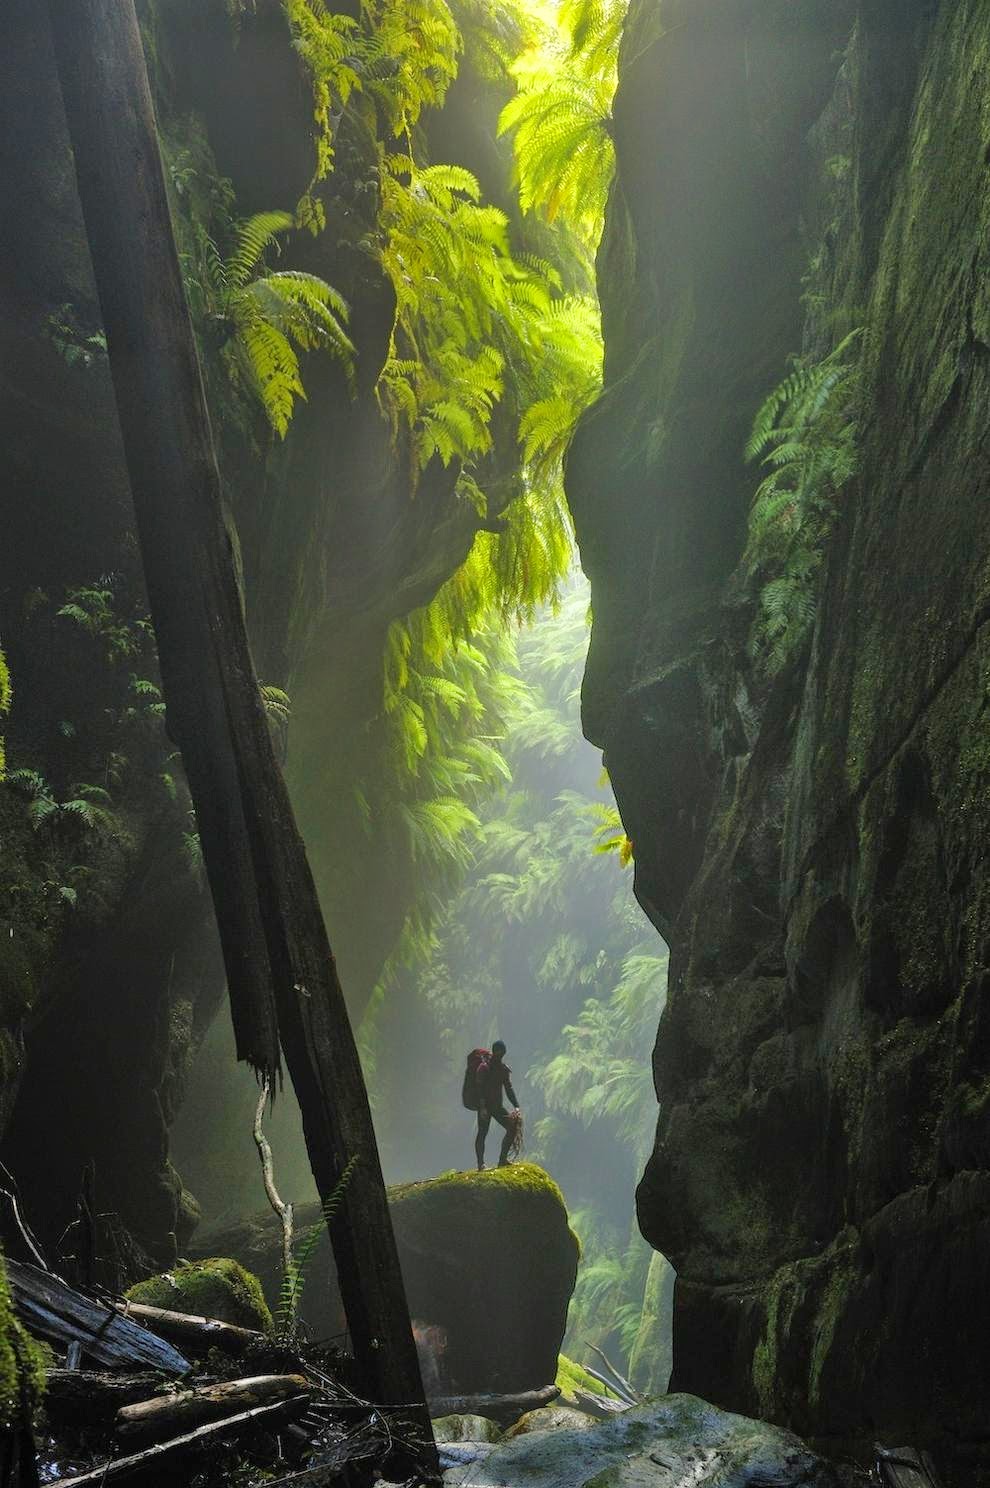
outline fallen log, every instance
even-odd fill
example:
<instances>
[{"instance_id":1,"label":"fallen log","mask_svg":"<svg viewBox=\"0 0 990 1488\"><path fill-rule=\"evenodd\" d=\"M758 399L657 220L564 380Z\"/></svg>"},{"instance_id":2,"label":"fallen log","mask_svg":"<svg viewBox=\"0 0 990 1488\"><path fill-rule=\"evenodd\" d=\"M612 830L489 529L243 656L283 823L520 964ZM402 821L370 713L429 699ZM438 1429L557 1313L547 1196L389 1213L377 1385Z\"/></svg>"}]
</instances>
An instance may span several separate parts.
<instances>
[{"instance_id":1,"label":"fallen log","mask_svg":"<svg viewBox=\"0 0 990 1488\"><path fill-rule=\"evenodd\" d=\"M159 1336L186 1349L195 1356L205 1355L213 1347L236 1356L242 1354L251 1346L264 1342L265 1334L219 1320L192 1314L187 1314L136 1303L120 1302L114 1305L122 1315L135 1321Z\"/></svg>"},{"instance_id":2,"label":"fallen log","mask_svg":"<svg viewBox=\"0 0 990 1488\"><path fill-rule=\"evenodd\" d=\"M211 1421L219 1421L256 1407L313 1394L307 1381L302 1375L264 1375L210 1385L174 1394L157 1396L122 1406L116 1414L114 1429L122 1443L130 1449L168 1439Z\"/></svg>"},{"instance_id":3,"label":"fallen log","mask_svg":"<svg viewBox=\"0 0 990 1488\"><path fill-rule=\"evenodd\" d=\"M309 1394L257 1408L197 1428L183 1435L147 1448L138 1453L112 1459L94 1470L49 1484L47 1488L99 1488L151 1478L157 1487L168 1483L187 1458L200 1450L254 1430L275 1431L307 1410Z\"/></svg>"},{"instance_id":4,"label":"fallen log","mask_svg":"<svg viewBox=\"0 0 990 1488\"><path fill-rule=\"evenodd\" d=\"M77 1341L88 1359L107 1368L153 1369L172 1375L184 1375L191 1367L189 1361L171 1344L118 1312L115 1308L71 1287L56 1275L36 1267L8 1259L6 1264L12 1299L18 1315L29 1331L51 1341L67 1346Z\"/></svg>"},{"instance_id":5,"label":"fallen log","mask_svg":"<svg viewBox=\"0 0 990 1488\"><path fill-rule=\"evenodd\" d=\"M549 1385L538 1390L519 1393L445 1397L430 1399L430 1415L434 1419L447 1415L479 1415L498 1420L508 1419L513 1420L530 1411L549 1405L561 1395L560 1387Z\"/></svg>"},{"instance_id":6,"label":"fallen log","mask_svg":"<svg viewBox=\"0 0 990 1488\"><path fill-rule=\"evenodd\" d=\"M573 1392L576 1408L582 1412L597 1419L607 1420L632 1408L628 1403L578 1388Z\"/></svg>"}]
</instances>

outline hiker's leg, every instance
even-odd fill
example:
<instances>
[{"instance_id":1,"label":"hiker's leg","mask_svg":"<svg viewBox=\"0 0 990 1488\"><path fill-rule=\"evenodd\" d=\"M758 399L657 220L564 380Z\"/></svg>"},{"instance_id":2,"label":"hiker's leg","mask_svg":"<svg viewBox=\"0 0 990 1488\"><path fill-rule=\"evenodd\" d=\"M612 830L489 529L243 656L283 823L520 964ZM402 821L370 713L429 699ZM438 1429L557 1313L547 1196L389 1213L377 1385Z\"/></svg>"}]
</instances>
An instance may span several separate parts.
<instances>
[{"instance_id":1,"label":"hiker's leg","mask_svg":"<svg viewBox=\"0 0 990 1488\"><path fill-rule=\"evenodd\" d=\"M484 1168L484 1160L485 1144L490 1124L491 1118L489 1114L479 1110L475 1143L477 1166L479 1171Z\"/></svg>"},{"instance_id":2,"label":"hiker's leg","mask_svg":"<svg viewBox=\"0 0 990 1488\"><path fill-rule=\"evenodd\" d=\"M494 1119L503 1127L505 1134L502 1140L499 1161L499 1167L509 1165L509 1152L512 1145L514 1134L514 1126L507 1112L497 1110L492 1112Z\"/></svg>"}]
</instances>

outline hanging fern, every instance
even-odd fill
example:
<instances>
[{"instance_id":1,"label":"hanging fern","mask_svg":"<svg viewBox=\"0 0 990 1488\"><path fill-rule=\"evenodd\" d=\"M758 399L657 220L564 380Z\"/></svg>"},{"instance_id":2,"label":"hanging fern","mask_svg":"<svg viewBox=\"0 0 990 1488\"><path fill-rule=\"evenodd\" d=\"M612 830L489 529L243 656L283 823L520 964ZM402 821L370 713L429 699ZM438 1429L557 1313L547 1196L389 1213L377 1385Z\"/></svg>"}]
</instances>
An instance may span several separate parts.
<instances>
[{"instance_id":1,"label":"hanging fern","mask_svg":"<svg viewBox=\"0 0 990 1488\"><path fill-rule=\"evenodd\" d=\"M618 45L625 13L625 0L576 0L559 8L556 36L523 56L512 68L519 92L503 109L498 132L512 134L520 202L525 211L539 210L551 224L561 216L577 227L593 249L599 238L615 162L611 130L611 107L617 80Z\"/></svg>"},{"instance_id":2,"label":"hanging fern","mask_svg":"<svg viewBox=\"0 0 990 1488\"><path fill-rule=\"evenodd\" d=\"M775 388L758 411L745 452L748 460L761 459L768 471L754 495L744 562L750 574L761 581L758 613L751 637L752 651L767 674L774 675L800 650L815 618L817 581L826 544L837 518L837 498L857 470L859 372L854 349L863 332L857 328L820 362L798 366Z\"/></svg>"},{"instance_id":3,"label":"hanging fern","mask_svg":"<svg viewBox=\"0 0 990 1488\"><path fill-rule=\"evenodd\" d=\"M353 380L354 348L343 327L349 309L341 296L320 277L296 270L276 271L267 267L265 257L278 243L280 235L294 227L295 219L286 212L264 212L244 220L236 225L232 248L225 260L214 253L211 264L212 283L217 299L216 317L225 322L230 335L224 352L232 379L250 390L259 401L273 429L281 438L286 435L296 399L305 396L297 350L325 350L342 363L349 381Z\"/></svg>"}]
</instances>

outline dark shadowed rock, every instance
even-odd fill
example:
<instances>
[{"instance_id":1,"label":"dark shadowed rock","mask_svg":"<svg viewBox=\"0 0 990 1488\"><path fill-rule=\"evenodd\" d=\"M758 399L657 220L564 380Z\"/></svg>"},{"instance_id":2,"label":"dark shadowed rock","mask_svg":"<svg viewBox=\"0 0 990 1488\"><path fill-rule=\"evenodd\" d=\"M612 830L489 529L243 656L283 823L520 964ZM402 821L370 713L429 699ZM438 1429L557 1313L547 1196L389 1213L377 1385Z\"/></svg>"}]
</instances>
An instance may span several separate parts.
<instances>
[{"instance_id":1,"label":"dark shadowed rock","mask_svg":"<svg viewBox=\"0 0 990 1488\"><path fill-rule=\"evenodd\" d=\"M670 989L654 1060L662 1113L637 1205L644 1235L675 1265L674 1385L809 1434L867 1447L875 1434L928 1446L956 1484L990 1482L984 1383L990 1370L990 1092L987 677L990 660L986 416L990 387L985 69L990 59L990 10L979 0L632 0L614 111L618 172L600 261L607 385L573 445L567 481L594 602L594 632L583 697L586 731L602 746L636 856L637 896L671 944ZM759 585L739 564L758 473L741 459L748 424L801 349L816 359L863 324L858 476L842 491L809 633L776 677L757 666L748 643Z\"/></svg>"}]
</instances>

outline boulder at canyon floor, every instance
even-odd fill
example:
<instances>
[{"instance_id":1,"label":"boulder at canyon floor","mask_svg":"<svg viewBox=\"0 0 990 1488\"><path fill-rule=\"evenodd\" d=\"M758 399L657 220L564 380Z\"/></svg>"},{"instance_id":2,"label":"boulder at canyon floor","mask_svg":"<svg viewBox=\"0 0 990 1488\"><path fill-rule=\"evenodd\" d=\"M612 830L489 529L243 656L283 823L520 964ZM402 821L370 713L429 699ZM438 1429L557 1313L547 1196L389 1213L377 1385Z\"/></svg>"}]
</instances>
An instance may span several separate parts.
<instances>
[{"instance_id":1,"label":"boulder at canyon floor","mask_svg":"<svg viewBox=\"0 0 990 1488\"><path fill-rule=\"evenodd\" d=\"M770 1425L725 1412L691 1395L671 1395L585 1429L562 1429L525 1434L499 1445L465 1470L463 1466L449 1469L444 1478L451 1488L547 1488L654 1488L794 1488L838 1488L834 1469L795 1436Z\"/></svg>"},{"instance_id":2,"label":"boulder at canyon floor","mask_svg":"<svg viewBox=\"0 0 990 1488\"><path fill-rule=\"evenodd\" d=\"M559 1186L539 1167L525 1162L480 1173L456 1171L389 1189L390 1206L411 1312L420 1346L428 1394L433 1398L524 1392L552 1384L557 1376L559 1351L576 1278L579 1249ZM209 1236L193 1254L233 1256L258 1276L271 1303L277 1301L280 1279L280 1229L273 1213L264 1212ZM314 1336L332 1336L344 1330L335 1283L326 1276L329 1247L323 1241L317 1258L307 1272L301 1311ZM296 1212L297 1243L320 1218L318 1205L300 1206Z\"/></svg>"}]
</instances>

